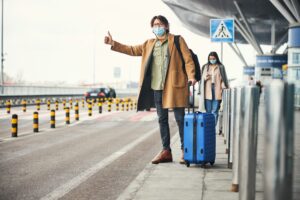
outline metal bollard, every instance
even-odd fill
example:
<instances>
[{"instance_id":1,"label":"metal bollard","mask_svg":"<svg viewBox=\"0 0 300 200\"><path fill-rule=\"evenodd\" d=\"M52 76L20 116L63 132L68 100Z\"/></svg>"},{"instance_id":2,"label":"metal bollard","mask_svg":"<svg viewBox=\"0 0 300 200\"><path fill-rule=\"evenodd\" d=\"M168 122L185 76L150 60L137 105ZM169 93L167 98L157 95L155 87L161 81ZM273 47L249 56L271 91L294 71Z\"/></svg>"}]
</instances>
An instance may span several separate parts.
<instances>
[{"instance_id":1,"label":"metal bollard","mask_svg":"<svg viewBox=\"0 0 300 200\"><path fill-rule=\"evenodd\" d=\"M38 116L38 112L34 112L33 115L33 132L39 132L39 123Z\"/></svg>"},{"instance_id":2,"label":"metal bollard","mask_svg":"<svg viewBox=\"0 0 300 200\"><path fill-rule=\"evenodd\" d=\"M224 137L224 144L226 144L226 151L225 151L228 155L229 149L228 151L229 144L230 124L230 116L231 108L230 110L231 104L231 93L230 89L225 89L223 92L223 123Z\"/></svg>"},{"instance_id":3,"label":"metal bollard","mask_svg":"<svg viewBox=\"0 0 300 200\"><path fill-rule=\"evenodd\" d=\"M59 103L57 99L55 102L56 111L57 110L59 110Z\"/></svg>"},{"instance_id":4,"label":"metal bollard","mask_svg":"<svg viewBox=\"0 0 300 200\"><path fill-rule=\"evenodd\" d=\"M279 80L277 80L272 82L266 89L266 93L265 116L266 120L265 133L265 139L264 172L265 170L264 179L264 200L293 200L293 167L294 145L294 98L295 88L293 84L286 83Z\"/></svg>"},{"instance_id":5,"label":"metal bollard","mask_svg":"<svg viewBox=\"0 0 300 200\"><path fill-rule=\"evenodd\" d=\"M66 124L70 124L70 111L69 107L66 107L65 112L65 120Z\"/></svg>"},{"instance_id":6,"label":"metal bollard","mask_svg":"<svg viewBox=\"0 0 300 200\"><path fill-rule=\"evenodd\" d=\"M13 113L11 122L12 126L11 131L12 135L10 136L14 137L17 137L18 135L18 115L14 114Z\"/></svg>"},{"instance_id":7,"label":"metal bollard","mask_svg":"<svg viewBox=\"0 0 300 200\"><path fill-rule=\"evenodd\" d=\"M50 128L55 128L55 110L51 110L50 115Z\"/></svg>"},{"instance_id":8,"label":"metal bollard","mask_svg":"<svg viewBox=\"0 0 300 200\"><path fill-rule=\"evenodd\" d=\"M50 100L47 100L47 110L50 110L51 102Z\"/></svg>"},{"instance_id":9,"label":"metal bollard","mask_svg":"<svg viewBox=\"0 0 300 200\"><path fill-rule=\"evenodd\" d=\"M236 88L232 88L231 90L230 88L230 116L229 114L230 120L228 139L228 168L232 169L233 157L233 136L234 128L236 124L235 114L236 110L234 109L236 109L235 104L236 106L236 93L237 89Z\"/></svg>"},{"instance_id":10,"label":"metal bollard","mask_svg":"<svg viewBox=\"0 0 300 200\"><path fill-rule=\"evenodd\" d=\"M75 105L75 120L77 120L78 122L79 118L79 106L77 102Z\"/></svg>"},{"instance_id":11,"label":"metal bollard","mask_svg":"<svg viewBox=\"0 0 300 200\"><path fill-rule=\"evenodd\" d=\"M11 110L11 104L10 100L7 100L6 103L6 108L7 114L10 114Z\"/></svg>"},{"instance_id":12,"label":"metal bollard","mask_svg":"<svg viewBox=\"0 0 300 200\"><path fill-rule=\"evenodd\" d=\"M242 119L243 128L240 134L240 143L239 150L240 148L239 161L240 161L239 166L239 178L240 176L239 185L240 189L239 194L239 200L255 200L256 168L257 141L258 123L258 116L259 94L259 88L255 86L245 86L245 92L244 99L242 107L243 108L242 112L241 121Z\"/></svg>"},{"instance_id":13,"label":"metal bollard","mask_svg":"<svg viewBox=\"0 0 300 200\"><path fill-rule=\"evenodd\" d=\"M88 116L92 116L92 103L90 102L88 102Z\"/></svg>"},{"instance_id":14,"label":"metal bollard","mask_svg":"<svg viewBox=\"0 0 300 200\"><path fill-rule=\"evenodd\" d=\"M234 192L238 192L239 190L239 153L240 133L243 127L242 120L241 122L242 108L242 103L244 100L244 88L235 88L235 93L234 97L235 105L233 108L233 113L234 119L233 119L235 122L232 131L232 139L233 137L232 144L232 182L231 191Z\"/></svg>"},{"instance_id":15,"label":"metal bollard","mask_svg":"<svg viewBox=\"0 0 300 200\"><path fill-rule=\"evenodd\" d=\"M40 99L37 99L36 102L36 108L39 112L40 108Z\"/></svg>"},{"instance_id":16,"label":"metal bollard","mask_svg":"<svg viewBox=\"0 0 300 200\"><path fill-rule=\"evenodd\" d=\"M26 104L27 104L26 100L22 100L22 104L21 102L22 106L22 111L25 112L26 112Z\"/></svg>"}]
</instances>

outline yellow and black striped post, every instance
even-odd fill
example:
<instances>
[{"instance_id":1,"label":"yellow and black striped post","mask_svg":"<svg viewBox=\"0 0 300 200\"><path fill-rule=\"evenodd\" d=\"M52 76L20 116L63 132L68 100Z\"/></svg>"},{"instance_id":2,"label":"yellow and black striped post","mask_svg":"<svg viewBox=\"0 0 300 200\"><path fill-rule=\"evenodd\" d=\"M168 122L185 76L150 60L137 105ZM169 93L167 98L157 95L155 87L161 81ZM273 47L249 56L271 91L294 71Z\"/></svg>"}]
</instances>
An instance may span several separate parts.
<instances>
[{"instance_id":1,"label":"yellow and black striped post","mask_svg":"<svg viewBox=\"0 0 300 200\"><path fill-rule=\"evenodd\" d=\"M135 110L137 110L137 104L136 100L134 104L135 106Z\"/></svg>"},{"instance_id":2,"label":"yellow and black striped post","mask_svg":"<svg viewBox=\"0 0 300 200\"><path fill-rule=\"evenodd\" d=\"M126 102L126 111L129 111L129 103L127 99Z\"/></svg>"},{"instance_id":3,"label":"yellow and black striped post","mask_svg":"<svg viewBox=\"0 0 300 200\"><path fill-rule=\"evenodd\" d=\"M92 102L89 102L88 105L88 116L92 116Z\"/></svg>"},{"instance_id":4,"label":"yellow and black striped post","mask_svg":"<svg viewBox=\"0 0 300 200\"><path fill-rule=\"evenodd\" d=\"M73 100L71 98L69 102L70 108L71 109L73 109Z\"/></svg>"},{"instance_id":5,"label":"yellow and black striped post","mask_svg":"<svg viewBox=\"0 0 300 200\"><path fill-rule=\"evenodd\" d=\"M119 99L116 99L116 111L119 111Z\"/></svg>"},{"instance_id":6,"label":"yellow and black striped post","mask_svg":"<svg viewBox=\"0 0 300 200\"><path fill-rule=\"evenodd\" d=\"M124 98L121 103L121 111L124 111L124 105L125 107L124 102L125 104Z\"/></svg>"},{"instance_id":7,"label":"yellow and black striped post","mask_svg":"<svg viewBox=\"0 0 300 200\"><path fill-rule=\"evenodd\" d=\"M22 106L23 113L24 112L26 112L26 104L27 104L26 100L22 100L22 104L21 102Z\"/></svg>"},{"instance_id":8,"label":"yellow and black striped post","mask_svg":"<svg viewBox=\"0 0 300 200\"><path fill-rule=\"evenodd\" d=\"M47 110L50 110L51 102L50 100L47 100Z\"/></svg>"},{"instance_id":9,"label":"yellow and black striped post","mask_svg":"<svg viewBox=\"0 0 300 200\"><path fill-rule=\"evenodd\" d=\"M108 112L111 112L111 108L112 102L111 104L111 100L110 98L107 104L108 106Z\"/></svg>"},{"instance_id":10,"label":"yellow and black striped post","mask_svg":"<svg viewBox=\"0 0 300 200\"><path fill-rule=\"evenodd\" d=\"M130 100L130 110L133 110L133 102L134 101Z\"/></svg>"},{"instance_id":11,"label":"yellow and black striped post","mask_svg":"<svg viewBox=\"0 0 300 200\"><path fill-rule=\"evenodd\" d=\"M70 124L70 111L69 107L66 107L65 112L65 120L66 124Z\"/></svg>"},{"instance_id":12,"label":"yellow and black striped post","mask_svg":"<svg viewBox=\"0 0 300 200\"><path fill-rule=\"evenodd\" d=\"M50 128L55 128L55 110L51 110L50 115Z\"/></svg>"},{"instance_id":13,"label":"yellow and black striped post","mask_svg":"<svg viewBox=\"0 0 300 200\"><path fill-rule=\"evenodd\" d=\"M77 120L78 122L79 118L79 106L77 102L75 105L75 120Z\"/></svg>"},{"instance_id":14,"label":"yellow and black striped post","mask_svg":"<svg viewBox=\"0 0 300 200\"><path fill-rule=\"evenodd\" d=\"M34 112L33 115L33 132L39 132L39 123L38 116L38 112Z\"/></svg>"},{"instance_id":15,"label":"yellow and black striped post","mask_svg":"<svg viewBox=\"0 0 300 200\"><path fill-rule=\"evenodd\" d=\"M63 109L66 109L66 100L63 100Z\"/></svg>"},{"instance_id":16,"label":"yellow and black striped post","mask_svg":"<svg viewBox=\"0 0 300 200\"><path fill-rule=\"evenodd\" d=\"M7 114L10 114L11 110L11 104L10 100L7 100L6 103L6 108Z\"/></svg>"},{"instance_id":17,"label":"yellow and black striped post","mask_svg":"<svg viewBox=\"0 0 300 200\"><path fill-rule=\"evenodd\" d=\"M55 102L55 106L56 110L59 110L59 103L57 99Z\"/></svg>"},{"instance_id":18,"label":"yellow and black striped post","mask_svg":"<svg viewBox=\"0 0 300 200\"><path fill-rule=\"evenodd\" d=\"M18 135L18 115L14 114L13 113L11 122L12 126L11 131L12 135L10 136L14 137L17 137Z\"/></svg>"},{"instance_id":19,"label":"yellow and black striped post","mask_svg":"<svg viewBox=\"0 0 300 200\"><path fill-rule=\"evenodd\" d=\"M101 115L102 111L102 102L100 101L99 100L98 105L99 112Z\"/></svg>"},{"instance_id":20,"label":"yellow and black striped post","mask_svg":"<svg viewBox=\"0 0 300 200\"><path fill-rule=\"evenodd\" d=\"M82 99L82 108L86 107L85 106L85 101L86 100Z\"/></svg>"},{"instance_id":21,"label":"yellow and black striped post","mask_svg":"<svg viewBox=\"0 0 300 200\"><path fill-rule=\"evenodd\" d=\"M36 108L39 112L40 108L40 99L37 99L36 102Z\"/></svg>"}]
</instances>

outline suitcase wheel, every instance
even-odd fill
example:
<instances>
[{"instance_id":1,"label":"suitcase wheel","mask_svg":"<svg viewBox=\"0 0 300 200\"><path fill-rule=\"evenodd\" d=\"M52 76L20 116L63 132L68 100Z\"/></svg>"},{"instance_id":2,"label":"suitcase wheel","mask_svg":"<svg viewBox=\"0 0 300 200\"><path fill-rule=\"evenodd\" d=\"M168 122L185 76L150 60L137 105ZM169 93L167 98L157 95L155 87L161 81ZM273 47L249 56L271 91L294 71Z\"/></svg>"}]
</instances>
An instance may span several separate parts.
<instances>
[{"instance_id":1,"label":"suitcase wheel","mask_svg":"<svg viewBox=\"0 0 300 200\"><path fill-rule=\"evenodd\" d=\"M189 161L185 161L186 166L189 167L190 167L190 165Z\"/></svg>"},{"instance_id":2,"label":"suitcase wheel","mask_svg":"<svg viewBox=\"0 0 300 200\"><path fill-rule=\"evenodd\" d=\"M215 162L210 162L210 165L213 166Z\"/></svg>"}]
</instances>

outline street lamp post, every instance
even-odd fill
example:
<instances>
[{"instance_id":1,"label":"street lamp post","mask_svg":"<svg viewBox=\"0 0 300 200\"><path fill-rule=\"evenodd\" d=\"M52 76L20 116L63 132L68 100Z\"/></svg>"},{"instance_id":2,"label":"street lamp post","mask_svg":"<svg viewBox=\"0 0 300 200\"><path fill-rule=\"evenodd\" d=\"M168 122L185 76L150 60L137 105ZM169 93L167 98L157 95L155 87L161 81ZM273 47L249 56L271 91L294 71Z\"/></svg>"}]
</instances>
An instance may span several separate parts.
<instances>
[{"instance_id":1,"label":"street lamp post","mask_svg":"<svg viewBox=\"0 0 300 200\"><path fill-rule=\"evenodd\" d=\"M4 56L3 45L4 47L3 42L3 24L4 8L4 0L2 0L2 14L1 29L1 94L5 93L4 92Z\"/></svg>"}]
</instances>

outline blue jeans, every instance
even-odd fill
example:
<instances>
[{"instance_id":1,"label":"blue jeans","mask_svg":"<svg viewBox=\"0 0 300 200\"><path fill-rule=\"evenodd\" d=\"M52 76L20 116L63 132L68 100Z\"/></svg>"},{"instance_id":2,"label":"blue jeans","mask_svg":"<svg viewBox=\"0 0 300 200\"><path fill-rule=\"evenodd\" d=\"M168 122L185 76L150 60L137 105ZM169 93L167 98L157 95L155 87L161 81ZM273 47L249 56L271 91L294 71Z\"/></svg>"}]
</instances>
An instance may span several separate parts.
<instances>
[{"instance_id":1,"label":"blue jeans","mask_svg":"<svg viewBox=\"0 0 300 200\"><path fill-rule=\"evenodd\" d=\"M162 90L155 90L154 93L154 100L157 111L157 113L159 120L160 136L161 134L162 145L164 150L171 150L170 145L170 132L168 120L168 109L164 109L162 106ZM185 108L174 108L173 110L174 114L177 124L181 141L181 149L183 149L183 136L184 122Z\"/></svg>"},{"instance_id":2,"label":"blue jeans","mask_svg":"<svg viewBox=\"0 0 300 200\"><path fill-rule=\"evenodd\" d=\"M215 124L217 124L218 117L218 113L220 108L221 100L216 100L215 97L215 89L213 83L212 86L212 100L206 99L205 100L205 108L207 113L211 113L214 114L215 118Z\"/></svg>"}]
</instances>

